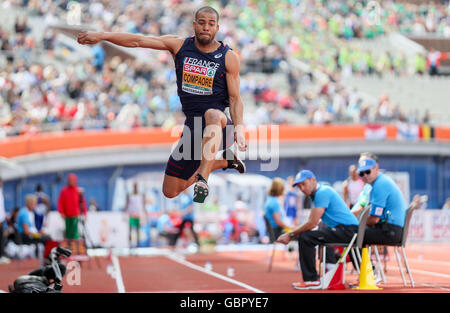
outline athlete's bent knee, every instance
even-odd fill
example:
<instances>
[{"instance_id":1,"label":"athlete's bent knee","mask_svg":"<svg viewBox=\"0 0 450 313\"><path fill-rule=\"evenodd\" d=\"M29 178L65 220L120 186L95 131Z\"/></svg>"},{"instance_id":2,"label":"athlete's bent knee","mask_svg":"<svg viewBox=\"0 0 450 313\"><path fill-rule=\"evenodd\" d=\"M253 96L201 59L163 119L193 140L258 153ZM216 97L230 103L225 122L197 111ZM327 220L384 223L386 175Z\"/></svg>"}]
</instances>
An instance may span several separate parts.
<instances>
[{"instance_id":1,"label":"athlete's bent knee","mask_svg":"<svg viewBox=\"0 0 450 313\"><path fill-rule=\"evenodd\" d=\"M174 198L180 194L181 193L177 191L172 188L168 188L170 187L163 186L163 193L165 197L170 198Z\"/></svg>"},{"instance_id":2,"label":"athlete's bent knee","mask_svg":"<svg viewBox=\"0 0 450 313\"><path fill-rule=\"evenodd\" d=\"M221 125L223 121L222 121L225 117L223 113L218 110L214 109L210 109L206 111L204 117L205 117L205 121L207 125L215 124L218 125L220 124Z\"/></svg>"}]
</instances>

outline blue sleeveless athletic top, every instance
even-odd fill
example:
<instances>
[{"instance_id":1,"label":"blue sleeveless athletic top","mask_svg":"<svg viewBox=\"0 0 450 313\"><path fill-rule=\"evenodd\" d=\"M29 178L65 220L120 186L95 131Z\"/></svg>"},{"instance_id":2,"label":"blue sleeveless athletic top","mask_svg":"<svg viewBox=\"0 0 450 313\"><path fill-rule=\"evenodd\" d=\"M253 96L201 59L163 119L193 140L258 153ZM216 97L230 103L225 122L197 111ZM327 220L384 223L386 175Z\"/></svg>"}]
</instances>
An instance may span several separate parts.
<instances>
[{"instance_id":1,"label":"blue sleeveless athletic top","mask_svg":"<svg viewBox=\"0 0 450 313\"><path fill-rule=\"evenodd\" d=\"M216 51L209 53L205 53L201 51L196 47L194 37L187 37L176 55L175 59L178 93L182 106L182 110L187 117L194 116L202 116L207 109L214 108L223 111L229 104L229 99L226 79L225 56L230 47L220 41L220 46Z\"/></svg>"}]
</instances>

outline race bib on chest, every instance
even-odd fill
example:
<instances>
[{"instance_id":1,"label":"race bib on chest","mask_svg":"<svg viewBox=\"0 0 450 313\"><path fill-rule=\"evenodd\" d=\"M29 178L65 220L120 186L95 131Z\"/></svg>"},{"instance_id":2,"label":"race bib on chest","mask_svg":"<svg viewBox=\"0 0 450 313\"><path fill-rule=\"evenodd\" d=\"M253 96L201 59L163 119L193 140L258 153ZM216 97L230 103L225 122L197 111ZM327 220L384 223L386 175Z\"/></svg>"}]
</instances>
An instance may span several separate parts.
<instances>
[{"instance_id":1,"label":"race bib on chest","mask_svg":"<svg viewBox=\"0 0 450 313\"><path fill-rule=\"evenodd\" d=\"M213 91L213 87L214 77L218 68L221 64L210 61L204 60L200 60L195 58L189 57L185 57L183 63L182 86L183 91L191 94L202 95L212 95Z\"/></svg>"}]
</instances>

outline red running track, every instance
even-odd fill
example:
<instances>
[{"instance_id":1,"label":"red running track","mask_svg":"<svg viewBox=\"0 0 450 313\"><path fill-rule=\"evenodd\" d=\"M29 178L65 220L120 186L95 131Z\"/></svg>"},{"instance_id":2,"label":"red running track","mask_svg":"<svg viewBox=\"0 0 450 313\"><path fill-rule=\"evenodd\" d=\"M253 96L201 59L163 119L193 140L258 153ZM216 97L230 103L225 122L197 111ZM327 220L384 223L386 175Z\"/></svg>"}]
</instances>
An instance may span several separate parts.
<instances>
[{"instance_id":1,"label":"red running track","mask_svg":"<svg viewBox=\"0 0 450 313\"><path fill-rule=\"evenodd\" d=\"M357 291L350 288L347 283L357 283L358 275L351 273L352 264L347 264L346 279L347 289L342 291L323 290L307 291L292 290L291 282L301 280L301 272L296 268L297 254L277 250L272 271L268 273L268 251L240 251L191 254L176 260L168 256L135 256L117 257L123 285L119 284L107 273L107 269L113 267L113 262L104 257L93 258L88 262L82 262L79 285L68 285L67 276L64 279L64 292L73 293L115 293L119 291L130 293L225 293L258 292L281 293L317 292L334 293L341 292L356 293L360 292L393 293L448 293L450 289L450 244L421 244L408 244L406 252L416 287L404 286L400 275L392 248L389 251L390 259L387 263L386 284L377 283L384 290L374 291ZM32 270L38 265L37 260L27 260L19 262L15 261L8 265L0 264L0 290L6 291L15 278ZM206 262L212 263L212 272L208 273L203 269ZM234 270L234 277L227 276L227 270L231 266ZM408 283L409 279L405 272Z\"/></svg>"}]
</instances>

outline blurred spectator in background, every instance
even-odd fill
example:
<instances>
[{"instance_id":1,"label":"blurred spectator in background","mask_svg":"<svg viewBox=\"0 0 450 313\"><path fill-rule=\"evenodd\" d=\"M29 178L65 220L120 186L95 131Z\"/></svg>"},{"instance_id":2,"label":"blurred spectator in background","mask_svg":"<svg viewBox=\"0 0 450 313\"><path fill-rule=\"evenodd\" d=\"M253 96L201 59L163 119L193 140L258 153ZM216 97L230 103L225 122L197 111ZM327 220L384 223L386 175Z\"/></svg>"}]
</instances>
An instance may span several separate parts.
<instances>
[{"instance_id":1,"label":"blurred spectator in background","mask_svg":"<svg viewBox=\"0 0 450 313\"><path fill-rule=\"evenodd\" d=\"M30 29L28 26L27 21L27 17L25 16L21 16L23 17L16 17L14 28L16 33L26 33L30 31Z\"/></svg>"},{"instance_id":2,"label":"blurred spectator in background","mask_svg":"<svg viewBox=\"0 0 450 313\"><path fill-rule=\"evenodd\" d=\"M101 44L97 44L92 47L93 58L92 63L95 68L97 72L101 72L103 68L105 57L106 54Z\"/></svg>"},{"instance_id":3,"label":"blurred spectator in background","mask_svg":"<svg viewBox=\"0 0 450 313\"><path fill-rule=\"evenodd\" d=\"M248 207L248 205L243 201L242 196L240 193L236 198L236 200L233 205L233 210L236 212L247 211Z\"/></svg>"},{"instance_id":4,"label":"blurred spectator in background","mask_svg":"<svg viewBox=\"0 0 450 313\"><path fill-rule=\"evenodd\" d=\"M17 221L18 215L20 208L16 207L12 210L11 210L9 218L7 218L7 223L6 238L8 241L10 240L14 242L15 244L19 244L21 242L19 236L17 226Z\"/></svg>"},{"instance_id":5,"label":"blurred spectator in background","mask_svg":"<svg viewBox=\"0 0 450 313\"><path fill-rule=\"evenodd\" d=\"M211 199L209 201L205 201L201 206L201 210L203 211L218 212L219 210L219 206L218 199L216 195L212 195Z\"/></svg>"},{"instance_id":6,"label":"blurred spectator in background","mask_svg":"<svg viewBox=\"0 0 450 313\"><path fill-rule=\"evenodd\" d=\"M241 242L244 238L248 237L249 227L250 218L249 217L249 212L247 203L243 199L242 194L238 194L238 195L229 214L228 223L229 221L228 227L233 224L232 232L232 236L236 243Z\"/></svg>"},{"instance_id":7,"label":"blurred spectator in background","mask_svg":"<svg viewBox=\"0 0 450 313\"><path fill-rule=\"evenodd\" d=\"M445 203L444 204L442 208L442 210L450 210L450 198L447 198Z\"/></svg>"},{"instance_id":8,"label":"blurred spectator in background","mask_svg":"<svg viewBox=\"0 0 450 313\"><path fill-rule=\"evenodd\" d=\"M45 245L47 241L52 238L41 231L38 231L34 222L34 210L37 204L37 199L36 195L32 194L27 194L25 200L25 206L19 210L17 220L17 227L20 237L22 244L34 244L36 248L36 257L42 260L44 250L40 246L39 244Z\"/></svg>"},{"instance_id":9,"label":"blurred spectator in background","mask_svg":"<svg viewBox=\"0 0 450 313\"><path fill-rule=\"evenodd\" d=\"M182 219L181 223L178 227L178 231L176 236L175 239L174 246L186 225L189 227L191 231L196 244L199 245L198 236L194 229L194 202L192 197L190 194L189 190L185 190L180 196L181 217Z\"/></svg>"},{"instance_id":10,"label":"blurred spectator in background","mask_svg":"<svg viewBox=\"0 0 450 313\"><path fill-rule=\"evenodd\" d=\"M264 217L267 218L273 230L275 238L277 238L282 234L284 229L288 229L292 227L284 223L285 216L281 204L280 205L281 198L284 194L284 180L278 177L277 177L272 180L272 183L267 198L264 205Z\"/></svg>"},{"instance_id":11,"label":"blurred spectator in background","mask_svg":"<svg viewBox=\"0 0 450 313\"><path fill-rule=\"evenodd\" d=\"M427 61L424 55L420 53L421 54L416 54L414 58L414 69L416 74L422 75L426 72L427 62Z\"/></svg>"},{"instance_id":12,"label":"blurred spectator in background","mask_svg":"<svg viewBox=\"0 0 450 313\"><path fill-rule=\"evenodd\" d=\"M80 216L82 215L86 218L87 211L87 207L86 202L84 198L80 193L79 188L77 185L77 176L73 173L69 173L67 181L67 185L61 191L59 195L58 202L58 210L61 215L65 220L65 239L80 239L78 228L78 224Z\"/></svg>"},{"instance_id":13,"label":"blurred spectator in background","mask_svg":"<svg viewBox=\"0 0 450 313\"><path fill-rule=\"evenodd\" d=\"M3 181L1 177L0 178L0 264L5 264L10 263L10 260L4 255L5 235L4 226L6 219L6 213L4 201L3 188Z\"/></svg>"},{"instance_id":14,"label":"blurred spectator in background","mask_svg":"<svg viewBox=\"0 0 450 313\"><path fill-rule=\"evenodd\" d=\"M151 228L152 227L156 227L158 218L162 215L162 213L160 209L156 203L155 204L155 199L153 195L149 194L150 195L146 195L146 210L148 218L148 222Z\"/></svg>"},{"instance_id":15,"label":"blurred spectator in background","mask_svg":"<svg viewBox=\"0 0 450 313\"><path fill-rule=\"evenodd\" d=\"M134 182L133 186L133 190L132 194L127 195L127 199L125 208L125 212L129 214L129 228L130 226L129 235L129 245L131 249L132 243L133 231L136 235L136 247L139 247L140 237L141 217L142 219L145 215L145 221L146 219L146 209L145 205L146 201L145 199L145 195L140 193L138 183Z\"/></svg>"},{"instance_id":16,"label":"blurred spectator in background","mask_svg":"<svg viewBox=\"0 0 450 313\"><path fill-rule=\"evenodd\" d=\"M430 51L428 54L427 61L427 65L429 72L430 76L438 75L439 73L439 69L441 61L441 60L445 60L447 58L447 54L436 50L432 47Z\"/></svg>"},{"instance_id":17,"label":"blurred spectator in background","mask_svg":"<svg viewBox=\"0 0 450 313\"><path fill-rule=\"evenodd\" d=\"M56 35L52 30L48 29L47 29L44 34L42 42L44 50L51 52L53 51L54 47L54 43L56 36Z\"/></svg>"},{"instance_id":18,"label":"blurred spectator in background","mask_svg":"<svg viewBox=\"0 0 450 313\"><path fill-rule=\"evenodd\" d=\"M294 177L290 176L287 179L287 187L288 191L285 196L284 203L284 208L286 216L287 223L291 225L298 225L300 221L300 215L299 215L301 208L301 201L299 196L294 187L292 186L294 181Z\"/></svg>"},{"instance_id":19,"label":"blurred spectator in background","mask_svg":"<svg viewBox=\"0 0 450 313\"><path fill-rule=\"evenodd\" d=\"M227 218L222 222L222 228L224 239L224 243L227 244L231 242L236 243L238 243L240 239L241 229L241 224L236 215L236 211L234 210L230 210L229 209Z\"/></svg>"},{"instance_id":20,"label":"blurred spectator in background","mask_svg":"<svg viewBox=\"0 0 450 313\"><path fill-rule=\"evenodd\" d=\"M50 210L51 206L49 197L43 192L41 184L37 184L35 194L37 198L37 203L36 207L34 211L34 216L35 226L39 232L42 228L44 224L46 215L47 215Z\"/></svg>"},{"instance_id":21,"label":"blurred spectator in background","mask_svg":"<svg viewBox=\"0 0 450 313\"><path fill-rule=\"evenodd\" d=\"M179 230L174 224L172 220L175 219L179 218L179 213L174 209L173 208L169 214L165 212L158 218L156 227L158 231L159 235L167 239L168 239L169 245L172 248L174 248L176 243L176 238L177 240Z\"/></svg>"},{"instance_id":22,"label":"blurred spectator in background","mask_svg":"<svg viewBox=\"0 0 450 313\"><path fill-rule=\"evenodd\" d=\"M351 209L357 202L360 194L364 188L365 183L363 181L357 174L357 166L353 164L349 166L349 176L343 183L343 198L348 207Z\"/></svg>"},{"instance_id":23,"label":"blurred spectator in background","mask_svg":"<svg viewBox=\"0 0 450 313\"><path fill-rule=\"evenodd\" d=\"M89 201L88 210L91 212L95 212L99 211L99 209L96 199L92 198L91 197Z\"/></svg>"}]
</instances>

